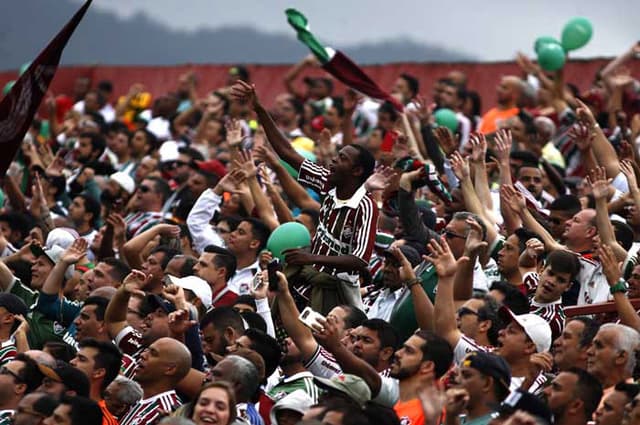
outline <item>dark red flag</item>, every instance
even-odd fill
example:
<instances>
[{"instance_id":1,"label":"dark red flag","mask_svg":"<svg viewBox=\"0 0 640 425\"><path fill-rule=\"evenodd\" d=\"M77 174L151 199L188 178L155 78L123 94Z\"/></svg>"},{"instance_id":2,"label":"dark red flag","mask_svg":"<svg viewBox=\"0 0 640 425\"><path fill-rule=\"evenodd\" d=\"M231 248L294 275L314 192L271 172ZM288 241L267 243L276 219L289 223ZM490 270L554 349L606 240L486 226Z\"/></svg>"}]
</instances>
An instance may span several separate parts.
<instances>
[{"instance_id":1,"label":"dark red flag","mask_svg":"<svg viewBox=\"0 0 640 425\"><path fill-rule=\"evenodd\" d=\"M23 73L0 103L0 176L4 176L20 146L38 108L57 70L61 55L68 41L93 0L87 0L85 3L31 64L27 70Z\"/></svg>"}]
</instances>

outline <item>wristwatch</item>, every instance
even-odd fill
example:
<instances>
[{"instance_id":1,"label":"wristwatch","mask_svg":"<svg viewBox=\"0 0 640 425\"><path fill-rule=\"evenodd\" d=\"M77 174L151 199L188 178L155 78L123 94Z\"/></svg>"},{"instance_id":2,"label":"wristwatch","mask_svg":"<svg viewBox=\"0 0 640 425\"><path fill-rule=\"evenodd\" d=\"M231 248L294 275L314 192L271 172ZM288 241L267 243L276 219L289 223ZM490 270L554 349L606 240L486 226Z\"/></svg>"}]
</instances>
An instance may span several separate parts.
<instances>
[{"instance_id":1,"label":"wristwatch","mask_svg":"<svg viewBox=\"0 0 640 425\"><path fill-rule=\"evenodd\" d=\"M620 279L615 285L610 286L610 292L612 295L619 292L620 293L625 293L629 290L628 289L626 282L624 279Z\"/></svg>"}]
</instances>

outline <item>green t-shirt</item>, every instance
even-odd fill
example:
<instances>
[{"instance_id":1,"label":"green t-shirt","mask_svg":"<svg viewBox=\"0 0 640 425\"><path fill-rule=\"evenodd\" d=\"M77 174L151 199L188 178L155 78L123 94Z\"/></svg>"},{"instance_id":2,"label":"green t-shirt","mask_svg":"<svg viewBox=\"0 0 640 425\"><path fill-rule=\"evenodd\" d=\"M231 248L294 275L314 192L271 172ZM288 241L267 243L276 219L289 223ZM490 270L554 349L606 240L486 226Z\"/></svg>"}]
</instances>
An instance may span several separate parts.
<instances>
[{"instance_id":1,"label":"green t-shirt","mask_svg":"<svg viewBox=\"0 0 640 425\"><path fill-rule=\"evenodd\" d=\"M51 341L64 342L63 337L66 330L64 326L57 321L50 320L41 313L35 309L38 293L27 287L16 278L12 284L9 292L21 298L29 308L29 312L27 317L27 321L29 325L29 331L27 337L28 342L31 349L36 349L40 350L46 342Z\"/></svg>"},{"instance_id":2,"label":"green t-shirt","mask_svg":"<svg viewBox=\"0 0 640 425\"><path fill-rule=\"evenodd\" d=\"M390 319L390 322L399 334L402 342L407 339L418 329L412 297L409 290L405 290L394 306ZM422 280L422 286L432 303L435 302L435 295L438 281L438 277L434 266L427 263L422 263L416 271L416 275Z\"/></svg>"}]
</instances>

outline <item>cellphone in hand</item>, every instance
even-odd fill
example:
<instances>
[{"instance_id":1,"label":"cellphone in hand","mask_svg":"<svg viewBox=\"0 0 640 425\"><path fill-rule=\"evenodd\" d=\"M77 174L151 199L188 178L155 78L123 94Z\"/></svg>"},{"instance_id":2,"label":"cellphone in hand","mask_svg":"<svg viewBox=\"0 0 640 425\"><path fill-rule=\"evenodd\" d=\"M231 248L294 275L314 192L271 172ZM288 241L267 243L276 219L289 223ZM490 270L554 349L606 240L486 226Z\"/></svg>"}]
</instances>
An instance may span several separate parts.
<instances>
[{"instance_id":1,"label":"cellphone in hand","mask_svg":"<svg viewBox=\"0 0 640 425\"><path fill-rule=\"evenodd\" d=\"M303 324L312 330L316 330L317 327L321 327L322 326L319 321L319 319L326 320L320 313L316 312L309 307L306 307L301 313L298 318ZM315 324L316 328L314 328Z\"/></svg>"},{"instance_id":2,"label":"cellphone in hand","mask_svg":"<svg viewBox=\"0 0 640 425\"><path fill-rule=\"evenodd\" d=\"M282 270L282 266L279 259L275 258L269 262L267 266L268 274L268 289L273 292L276 292L278 289L278 279L277 272Z\"/></svg>"}]
</instances>

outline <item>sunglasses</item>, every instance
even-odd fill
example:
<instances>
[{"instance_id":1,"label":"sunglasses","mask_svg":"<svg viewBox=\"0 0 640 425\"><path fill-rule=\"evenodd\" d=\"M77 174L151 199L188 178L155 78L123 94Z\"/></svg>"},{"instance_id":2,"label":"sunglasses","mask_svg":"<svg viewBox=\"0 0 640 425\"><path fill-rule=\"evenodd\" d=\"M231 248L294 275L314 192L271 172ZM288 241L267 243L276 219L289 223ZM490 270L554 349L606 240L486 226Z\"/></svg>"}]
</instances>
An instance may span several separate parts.
<instances>
[{"instance_id":1,"label":"sunglasses","mask_svg":"<svg viewBox=\"0 0 640 425\"><path fill-rule=\"evenodd\" d=\"M445 236L448 239L452 239L457 238L466 239L466 236L462 235L456 233L445 229L441 233L441 235Z\"/></svg>"},{"instance_id":2,"label":"sunglasses","mask_svg":"<svg viewBox=\"0 0 640 425\"><path fill-rule=\"evenodd\" d=\"M139 189L140 192L143 193L147 193L151 191L152 189L150 187L146 186L140 186Z\"/></svg>"},{"instance_id":3,"label":"sunglasses","mask_svg":"<svg viewBox=\"0 0 640 425\"><path fill-rule=\"evenodd\" d=\"M457 314L460 318L467 315L471 315L478 316L479 318L480 314L478 312L474 311L467 307L462 307L457 310Z\"/></svg>"},{"instance_id":4,"label":"sunglasses","mask_svg":"<svg viewBox=\"0 0 640 425\"><path fill-rule=\"evenodd\" d=\"M0 368L0 375L10 375L15 378L17 382L23 382L23 379L17 374L9 369L5 366L4 366Z\"/></svg>"}]
</instances>

